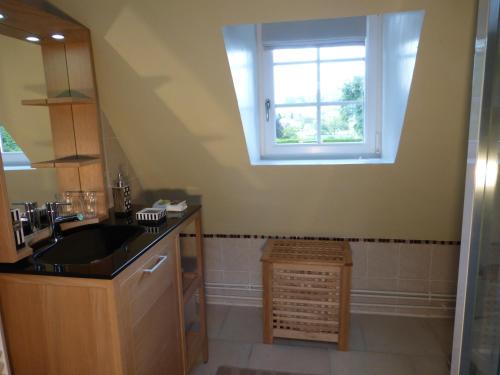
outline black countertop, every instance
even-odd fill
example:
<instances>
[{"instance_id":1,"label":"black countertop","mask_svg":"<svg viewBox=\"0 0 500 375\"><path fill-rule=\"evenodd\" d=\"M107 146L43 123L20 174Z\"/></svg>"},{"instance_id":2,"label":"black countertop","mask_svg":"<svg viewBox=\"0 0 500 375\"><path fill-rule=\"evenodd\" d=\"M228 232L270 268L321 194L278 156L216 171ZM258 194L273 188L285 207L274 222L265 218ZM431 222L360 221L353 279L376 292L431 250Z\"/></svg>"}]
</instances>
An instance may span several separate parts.
<instances>
[{"instance_id":1,"label":"black countertop","mask_svg":"<svg viewBox=\"0 0 500 375\"><path fill-rule=\"evenodd\" d=\"M60 265L56 267L48 264L42 265L35 265L31 257L26 258L13 264L0 263L0 273L9 273L74 277L105 279L112 279L136 260L154 245L183 223L194 214L202 208L199 204L190 206L180 215L175 214L176 217L168 216L165 222L157 226L143 226L145 231L127 244L127 249L116 251L111 255L99 261L89 264L82 265L76 264ZM126 218L117 218L110 212L110 218L102 222L103 224L138 225L135 219L135 214Z\"/></svg>"}]
</instances>

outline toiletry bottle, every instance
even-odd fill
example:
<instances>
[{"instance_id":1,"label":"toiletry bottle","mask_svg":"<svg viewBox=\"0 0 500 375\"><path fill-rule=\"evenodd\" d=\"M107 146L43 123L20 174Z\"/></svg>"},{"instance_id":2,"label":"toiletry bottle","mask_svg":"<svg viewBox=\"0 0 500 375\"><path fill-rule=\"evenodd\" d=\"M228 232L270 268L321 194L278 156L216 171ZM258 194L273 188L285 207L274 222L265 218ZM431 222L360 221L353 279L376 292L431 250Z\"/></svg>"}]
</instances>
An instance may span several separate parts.
<instances>
[{"instance_id":1,"label":"toiletry bottle","mask_svg":"<svg viewBox=\"0 0 500 375\"><path fill-rule=\"evenodd\" d=\"M131 213L132 209L130 192L130 188L124 178L120 171L119 171L116 184L113 188L114 210L116 216L127 216Z\"/></svg>"}]
</instances>

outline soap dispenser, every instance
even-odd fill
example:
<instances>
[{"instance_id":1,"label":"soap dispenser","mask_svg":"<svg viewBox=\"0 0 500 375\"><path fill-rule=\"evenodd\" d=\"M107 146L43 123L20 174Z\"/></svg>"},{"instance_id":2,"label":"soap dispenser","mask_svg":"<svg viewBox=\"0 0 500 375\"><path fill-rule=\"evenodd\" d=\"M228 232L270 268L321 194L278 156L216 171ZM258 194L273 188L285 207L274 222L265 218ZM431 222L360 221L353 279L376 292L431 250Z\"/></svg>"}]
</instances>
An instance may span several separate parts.
<instances>
[{"instance_id":1,"label":"soap dispenser","mask_svg":"<svg viewBox=\"0 0 500 375\"><path fill-rule=\"evenodd\" d=\"M130 188L126 181L121 172L119 171L115 186L112 187L114 204L114 211L116 216L129 216L132 210Z\"/></svg>"}]
</instances>

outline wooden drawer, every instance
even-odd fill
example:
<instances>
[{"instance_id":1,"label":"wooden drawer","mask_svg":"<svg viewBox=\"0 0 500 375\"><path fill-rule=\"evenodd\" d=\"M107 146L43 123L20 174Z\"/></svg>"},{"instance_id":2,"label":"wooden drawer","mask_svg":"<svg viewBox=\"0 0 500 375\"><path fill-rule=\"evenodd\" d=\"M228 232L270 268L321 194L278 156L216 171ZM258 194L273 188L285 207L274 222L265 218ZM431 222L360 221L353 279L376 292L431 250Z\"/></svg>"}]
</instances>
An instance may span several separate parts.
<instances>
[{"instance_id":1,"label":"wooden drawer","mask_svg":"<svg viewBox=\"0 0 500 375\"><path fill-rule=\"evenodd\" d=\"M180 343L181 331L179 303L180 299L177 278L178 259L175 236L167 236L134 263L121 277L119 284L119 299L122 340L126 374L133 375L153 375L167 373L182 374L182 355Z\"/></svg>"},{"instance_id":2,"label":"wooden drawer","mask_svg":"<svg viewBox=\"0 0 500 375\"><path fill-rule=\"evenodd\" d=\"M146 254L146 258L138 260L139 264L136 268L135 272L121 284L122 293L127 294L130 307L130 318L131 322L135 322L143 316L151 307L155 302L175 280L176 274L176 267L175 245L174 238L165 238Z\"/></svg>"}]
</instances>

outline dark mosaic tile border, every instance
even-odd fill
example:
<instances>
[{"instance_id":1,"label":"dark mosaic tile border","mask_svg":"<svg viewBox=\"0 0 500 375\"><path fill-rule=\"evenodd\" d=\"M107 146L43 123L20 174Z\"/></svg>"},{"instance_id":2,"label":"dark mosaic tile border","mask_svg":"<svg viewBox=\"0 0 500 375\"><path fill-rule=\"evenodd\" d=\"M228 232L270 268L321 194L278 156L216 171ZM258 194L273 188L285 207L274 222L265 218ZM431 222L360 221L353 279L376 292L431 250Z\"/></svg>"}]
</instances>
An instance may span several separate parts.
<instances>
[{"instance_id":1,"label":"dark mosaic tile border","mask_svg":"<svg viewBox=\"0 0 500 375\"><path fill-rule=\"evenodd\" d=\"M394 243L417 244L428 244L451 245L460 245L460 241L448 241L426 240L404 239L369 238L339 237L327 237L321 236L317 237L311 236L285 236L263 235L235 234L203 234L203 238L225 238L236 239L240 238L247 239L285 239L308 240L342 241L346 240L350 242L359 242L382 243ZM182 233L180 237L195 237L195 234L188 234Z\"/></svg>"}]
</instances>

